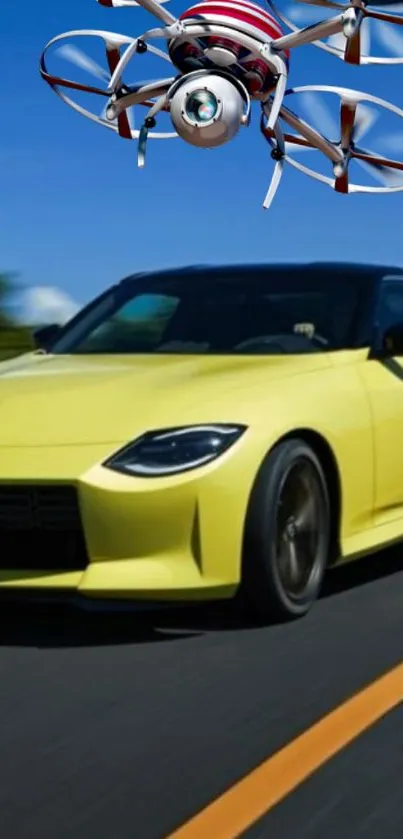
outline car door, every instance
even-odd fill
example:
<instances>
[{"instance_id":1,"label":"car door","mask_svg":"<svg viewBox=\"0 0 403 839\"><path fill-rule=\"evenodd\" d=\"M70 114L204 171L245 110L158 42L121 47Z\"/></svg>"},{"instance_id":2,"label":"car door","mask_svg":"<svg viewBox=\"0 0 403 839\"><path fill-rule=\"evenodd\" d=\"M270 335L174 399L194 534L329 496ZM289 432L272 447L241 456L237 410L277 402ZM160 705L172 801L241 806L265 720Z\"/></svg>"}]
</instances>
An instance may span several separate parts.
<instances>
[{"instance_id":1,"label":"car door","mask_svg":"<svg viewBox=\"0 0 403 839\"><path fill-rule=\"evenodd\" d=\"M373 423L374 457L374 525L386 524L403 516L403 354L387 358L368 357L362 368L369 400ZM403 276L383 278L381 285L377 308L374 340L376 346L380 346L382 336L387 328L398 323L403 323Z\"/></svg>"}]
</instances>

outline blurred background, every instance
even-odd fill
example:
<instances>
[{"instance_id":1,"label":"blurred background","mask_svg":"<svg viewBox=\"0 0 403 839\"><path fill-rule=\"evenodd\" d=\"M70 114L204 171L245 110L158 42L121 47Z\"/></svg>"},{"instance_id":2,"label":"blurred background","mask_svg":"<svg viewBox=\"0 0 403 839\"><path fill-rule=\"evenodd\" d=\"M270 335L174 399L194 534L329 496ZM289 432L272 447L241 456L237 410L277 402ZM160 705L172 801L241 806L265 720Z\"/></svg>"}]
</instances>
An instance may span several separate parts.
<instances>
[{"instance_id":1,"label":"blurred background","mask_svg":"<svg viewBox=\"0 0 403 839\"><path fill-rule=\"evenodd\" d=\"M33 332L41 326L53 323L64 323L78 311L79 305L63 291L55 286L25 286L20 282L19 277L13 274L0 272L0 361L34 349Z\"/></svg>"}]
</instances>

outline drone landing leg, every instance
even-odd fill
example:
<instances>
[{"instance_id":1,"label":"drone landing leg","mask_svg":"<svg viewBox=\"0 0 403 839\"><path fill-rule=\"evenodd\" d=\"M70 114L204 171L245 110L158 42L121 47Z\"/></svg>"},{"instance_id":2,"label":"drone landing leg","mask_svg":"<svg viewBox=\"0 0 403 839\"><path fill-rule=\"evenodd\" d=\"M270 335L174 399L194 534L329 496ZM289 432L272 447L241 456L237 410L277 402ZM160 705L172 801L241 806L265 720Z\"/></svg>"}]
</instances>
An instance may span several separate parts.
<instances>
[{"instance_id":1,"label":"drone landing leg","mask_svg":"<svg viewBox=\"0 0 403 839\"><path fill-rule=\"evenodd\" d=\"M285 152L285 144L282 130L278 122L274 127L273 131L276 141L276 145L273 147L271 155L275 162L273 173L270 184L263 203L263 208L268 210L271 205L276 193L283 173ZM266 139L267 139L261 124L261 129ZM264 118L264 109L263 111L263 120Z\"/></svg>"},{"instance_id":2,"label":"drone landing leg","mask_svg":"<svg viewBox=\"0 0 403 839\"><path fill-rule=\"evenodd\" d=\"M149 129L155 127L156 123L155 117L158 112L161 111L167 102L167 96L165 92L157 100L149 110L140 131L138 143L138 151L137 162L139 168L143 168L145 164L146 147Z\"/></svg>"}]
</instances>

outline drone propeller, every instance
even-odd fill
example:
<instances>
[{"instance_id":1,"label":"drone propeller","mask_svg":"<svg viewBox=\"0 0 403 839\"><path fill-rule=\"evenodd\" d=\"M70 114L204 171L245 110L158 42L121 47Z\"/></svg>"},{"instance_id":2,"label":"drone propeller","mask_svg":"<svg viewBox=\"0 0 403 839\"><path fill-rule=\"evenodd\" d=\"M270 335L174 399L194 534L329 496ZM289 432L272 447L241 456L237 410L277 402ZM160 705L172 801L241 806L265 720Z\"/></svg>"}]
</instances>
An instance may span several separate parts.
<instances>
[{"instance_id":1,"label":"drone propeller","mask_svg":"<svg viewBox=\"0 0 403 839\"><path fill-rule=\"evenodd\" d=\"M385 136L383 144L385 149L387 149L395 153L403 153L403 135L400 133L392 133Z\"/></svg>"},{"instance_id":2,"label":"drone propeller","mask_svg":"<svg viewBox=\"0 0 403 839\"><path fill-rule=\"evenodd\" d=\"M353 128L352 141L355 143L367 134L379 118L379 113L361 103L356 104L354 130Z\"/></svg>"},{"instance_id":3,"label":"drone propeller","mask_svg":"<svg viewBox=\"0 0 403 839\"><path fill-rule=\"evenodd\" d=\"M340 125L338 129L330 113L317 94L311 93L309 97L311 112L315 115L317 123L321 119L329 132L329 136L335 137L340 134L341 148L352 156L367 172L384 185L396 185L396 169L402 168L401 164L394 165L391 160L386 166L382 157L373 152L356 147L356 143L366 135L379 118L379 113L352 98L341 99L340 108ZM348 170L346 165L335 179L335 190L341 192L348 192ZM400 135L401 148L403 151L403 135ZM289 142L288 147L290 151L293 144ZM305 147L297 146L298 150Z\"/></svg>"},{"instance_id":4,"label":"drone propeller","mask_svg":"<svg viewBox=\"0 0 403 839\"><path fill-rule=\"evenodd\" d=\"M81 50L73 45L64 44L57 48L54 53L55 57L66 59L70 63L88 72L92 75L103 80L109 84L110 80L110 74L105 70L96 62L90 58ZM151 79L144 79L133 84L129 84L126 86L131 92L135 92L146 85L151 83ZM107 113L109 105L106 105L102 113L102 118L108 119ZM165 54L159 50L154 50L164 58Z\"/></svg>"},{"instance_id":5,"label":"drone propeller","mask_svg":"<svg viewBox=\"0 0 403 839\"><path fill-rule=\"evenodd\" d=\"M81 69L85 70L93 76L107 82L109 85L110 76L98 63L90 58L79 48L70 44L63 44L54 51L56 57L62 58L73 64Z\"/></svg>"},{"instance_id":6,"label":"drone propeller","mask_svg":"<svg viewBox=\"0 0 403 839\"><path fill-rule=\"evenodd\" d=\"M369 150L355 147L353 155L354 159L356 159L358 164L363 168L375 179L379 181L382 185L394 187L396 185L401 185L403 181L402 174L398 174L403 172L403 164L399 162L383 158Z\"/></svg>"},{"instance_id":7,"label":"drone propeller","mask_svg":"<svg viewBox=\"0 0 403 839\"><path fill-rule=\"evenodd\" d=\"M368 53L370 44L369 37L369 27L368 22L364 17L363 11L358 8L354 8L354 15L349 24L351 34L348 34L348 30L345 32L339 32L334 35L330 35L326 43L335 50L344 54L344 60L349 64L361 64L361 55L365 55ZM306 9L305 11L309 13L310 10Z\"/></svg>"},{"instance_id":8,"label":"drone propeller","mask_svg":"<svg viewBox=\"0 0 403 839\"><path fill-rule=\"evenodd\" d=\"M351 117L346 108L340 116L340 121L344 120L344 125L341 131L346 131L346 121L350 125L351 135L350 142L355 143L366 135L380 116L377 112L360 103L356 106L354 122L351 126ZM309 111L314 117L314 124L322 126L323 132L326 137L334 140L341 133L336 121L319 96L314 93L306 93L305 97L309 102ZM284 134L285 142L285 156L315 151L319 150L300 135L293 135ZM403 135L398 135L401 145L398 150L403 150ZM307 101L305 101L305 110L307 110ZM345 141L348 147L348 137Z\"/></svg>"},{"instance_id":9,"label":"drone propeller","mask_svg":"<svg viewBox=\"0 0 403 839\"><path fill-rule=\"evenodd\" d=\"M62 58L77 67L106 82L109 90L114 87L112 77L120 63L119 72L120 76L127 65L131 57L131 53L135 54L138 41L138 39L133 39L131 45L129 42L129 48L124 55L124 64L120 60L120 51L115 45L106 43L106 50L109 69L109 73L79 48L74 45L66 43L62 44L54 50L55 57ZM151 44L147 44L147 51L171 63L169 55L166 52ZM146 82L137 82L138 87ZM119 54L119 62L116 64L116 59ZM74 32L73 36L81 33ZM114 69L111 72L111 65ZM133 87L128 84L127 87Z\"/></svg>"},{"instance_id":10,"label":"drone propeller","mask_svg":"<svg viewBox=\"0 0 403 839\"><path fill-rule=\"evenodd\" d=\"M370 31L369 22L365 19L361 19L360 23L351 37L347 38L343 33L338 33L328 38L326 43L334 50L343 55L345 62L353 64L360 64L362 56L368 55L370 48ZM305 3L305 0L300 1Z\"/></svg>"},{"instance_id":11,"label":"drone propeller","mask_svg":"<svg viewBox=\"0 0 403 839\"><path fill-rule=\"evenodd\" d=\"M92 75L104 81L109 85L111 77L117 66L120 60L120 52L117 48L106 45L107 58L110 72L108 73L96 62L85 54L82 50L75 46L70 44L63 44L55 51L56 56L64 58L72 64L88 72ZM116 122L119 134L123 139L132 139L132 129L127 114L123 113L117 118ZM107 108L105 108L103 113L107 116Z\"/></svg>"},{"instance_id":12,"label":"drone propeller","mask_svg":"<svg viewBox=\"0 0 403 839\"><path fill-rule=\"evenodd\" d=\"M295 33L302 26L310 26L317 22L316 6L326 9L329 16L333 16L335 8L340 12L349 10L356 18L354 32L348 38L342 32L316 40L312 44L352 64L394 64L403 63L403 35L397 30L395 26L403 26L403 7L402 3L383 5L381 0L377 3L382 7L382 11L370 8L364 3L356 5L354 0L350 4L346 3L342 4L325 0L299 0L298 4L286 7L284 11L277 8L273 0L267 0L268 4L280 20ZM388 52L385 57L371 55L371 43L373 39Z\"/></svg>"},{"instance_id":13,"label":"drone propeller","mask_svg":"<svg viewBox=\"0 0 403 839\"><path fill-rule=\"evenodd\" d=\"M134 127L133 115L135 106L142 105L152 110L155 106L154 100L167 91L176 78L172 77L149 81L138 81L130 86L122 82L122 75L133 55L147 51L170 62L169 55L151 44L144 45L141 40L107 31L99 30L73 30L52 38L45 47L40 60L40 73L44 79L61 99L74 110L94 122L114 131L126 139L139 140L141 132ZM47 54L52 46L54 56L66 60L102 81L103 85L98 87L64 78L49 72L46 61ZM103 43L107 61L107 69L103 69L99 64L74 45L65 42L77 37L85 37ZM103 110L97 108L92 110L76 101L67 93L66 89L103 97L107 100ZM170 139L179 137L175 131L149 131L147 125L147 139Z\"/></svg>"},{"instance_id":14,"label":"drone propeller","mask_svg":"<svg viewBox=\"0 0 403 839\"><path fill-rule=\"evenodd\" d=\"M355 8L355 17L354 30L351 35L346 37L343 44L339 40L333 45L344 51L344 60L348 63L357 65L361 63L361 54L366 54L369 49L370 42L369 27L367 21L364 20L363 11Z\"/></svg>"},{"instance_id":15,"label":"drone propeller","mask_svg":"<svg viewBox=\"0 0 403 839\"><path fill-rule=\"evenodd\" d=\"M122 75L133 56L137 53L141 40L97 30L83 30L69 32L50 40L41 58L41 74L59 96L64 101L80 113L93 120L116 130L123 139L138 139L139 133L132 128L126 110L137 104L143 104L150 108L154 106L153 100L155 83L142 81L130 86L122 82ZM54 52L55 57L64 59L82 70L103 81L105 85L103 89L51 75L47 70L45 63L45 55L50 46L58 44ZM75 102L59 89L60 87L105 96L109 100L100 117ZM71 43L66 43L66 39L84 36L102 40L106 55L108 70L103 68L79 48ZM168 53L150 44L140 52L147 51L170 62ZM177 135L169 132L159 133L150 131L150 137L167 138ZM162 79L157 85L158 96L160 84L166 89L166 79ZM141 97L142 87L147 89L145 95Z\"/></svg>"},{"instance_id":16,"label":"drone propeller","mask_svg":"<svg viewBox=\"0 0 403 839\"><path fill-rule=\"evenodd\" d=\"M392 23L386 23L382 21L379 21L377 31L379 41L388 49L392 51L397 55L403 55L403 34L397 30Z\"/></svg>"},{"instance_id":17,"label":"drone propeller","mask_svg":"<svg viewBox=\"0 0 403 839\"><path fill-rule=\"evenodd\" d=\"M284 132L284 149L286 161L303 173L330 186L339 193L365 192L370 193L403 191L403 162L389 158L358 144L376 123L379 115L374 109L374 105L399 117L403 117L403 110L383 100L366 93L323 85L315 85L291 89L286 92L287 97L292 94L303 94L310 113L316 123L321 122L323 133L318 133L315 128L304 121L283 104L280 113L280 120L297 132L293 134ZM329 161L333 161L334 178L323 175L315 169L307 167L292 158L301 151L322 151ZM368 172L372 179L381 183L382 187L366 186L349 182L349 165L352 160ZM340 98L338 125L317 93L333 93ZM390 148L403 152L403 134L388 135ZM274 148L274 134L267 131L267 127L262 131Z\"/></svg>"},{"instance_id":18,"label":"drone propeller","mask_svg":"<svg viewBox=\"0 0 403 839\"><path fill-rule=\"evenodd\" d=\"M371 112L367 109L363 110L361 106L361 112L357 113L359 103L354 99L342 98L340 104L340 142L341 148L346 155L350 155L355 147L356 141L366 134L373 123ZM349 183L348 168L348 157L343 166L335 167L335 190L344 193L348 192ZM372 165L368 161L368 166Z\"/></svg>"},{"instance_id":19,"label":"drone propeller","mask_svg":"<svg viewBox=\"0 0 403 839\"><path fill-rule=\"evenodd\" d=\"M340 128L332 113L318 93L308 89L303 95L303 101L302 106L304 110L317 127L321 126L322 132L327 138L335 142L341 133ZM356 105L353 140L355 143L364 136L371 128L379 118L378 112L359 101ZM345 120L348 115L345 113Z\"/></svg>"}]
</instances>

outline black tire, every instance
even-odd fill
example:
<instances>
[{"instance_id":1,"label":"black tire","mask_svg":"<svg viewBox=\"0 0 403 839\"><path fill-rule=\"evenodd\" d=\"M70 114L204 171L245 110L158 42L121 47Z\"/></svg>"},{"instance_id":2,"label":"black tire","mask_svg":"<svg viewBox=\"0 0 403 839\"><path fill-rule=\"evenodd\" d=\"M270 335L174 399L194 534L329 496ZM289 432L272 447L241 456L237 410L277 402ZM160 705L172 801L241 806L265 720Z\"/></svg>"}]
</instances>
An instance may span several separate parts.
<instances>
[{"instance_id":1,"label":"black tire","mask_svg":"<svg viewBox=\"0 0 403 839\"><path fill-rule=\"evenodd\" d=\"M322 465L312 448L301 439L289 438L279 444L268 454L259 471L251 495L246 516L241 589L248 611L253 619L265 623L278 619L282 620L300 617L306 614L318 597L329 558L330 542L330 508L328 488ZM295 506L294 518L292 517L293 497Z\"/></svg>"}]
</instances>

